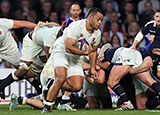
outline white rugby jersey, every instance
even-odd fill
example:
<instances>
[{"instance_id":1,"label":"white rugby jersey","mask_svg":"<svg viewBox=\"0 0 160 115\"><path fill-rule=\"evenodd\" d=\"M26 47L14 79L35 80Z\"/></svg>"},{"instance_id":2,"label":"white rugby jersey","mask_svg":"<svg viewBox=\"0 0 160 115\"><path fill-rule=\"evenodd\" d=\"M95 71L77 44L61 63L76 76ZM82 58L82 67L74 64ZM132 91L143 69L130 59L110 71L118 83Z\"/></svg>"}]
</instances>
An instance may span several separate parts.
<instances>
[{"instance_id":1,"label":"white rugby jersey","mask_svg":"<svg viewBox=\"0 0 160 115\"><path fill-rule=\"evenodd\" d=\"M46 46L51 47L55 41L56 40L56 36L58 32L61 28L60 26L45 26L41 27L36 27L34 30L34 34L33 32L32 38L33 42L39 46L43 46L41 47Z\"/></svg>"},{"instance_id":2,"label":"white rugby jersey","mask_svg":"<svg viewBox=\"0 0 160 115\"><path fill-rule=\"evenodd\" d=\"M82 41L83 42L87 42L88 44L91 43L96 46L97 45L100 43L101 39L101 32L98 28L98 30L94 30L94 31L91 35L86 29L86 19L81 20L77 21L71 23L64 31L63 36L62 36L59 38L58 39L55 43L54 46L55 46L53 52L64 52L68 54L69 55L77 55L75 54L67 53L65 49L65 42L64 42L66 38L68 38L77 39L77 43L76 44L75 47L79 48L79 49L81 48L77 45L78 43L78 42Z\"/></svg>"},{"instance_id":3,"label":"white rugby jersey","mask_svg":"<svg viewBox=\"0 0 160 115\"><path fill-rule=\"evenodd\" d=\"M4 51L5 50L9 47L17 47L17 45L13 37L12 36L10 31L13 27L13 20L10 19L0 18L0 51Z\"/></svg>"}]
</instances>

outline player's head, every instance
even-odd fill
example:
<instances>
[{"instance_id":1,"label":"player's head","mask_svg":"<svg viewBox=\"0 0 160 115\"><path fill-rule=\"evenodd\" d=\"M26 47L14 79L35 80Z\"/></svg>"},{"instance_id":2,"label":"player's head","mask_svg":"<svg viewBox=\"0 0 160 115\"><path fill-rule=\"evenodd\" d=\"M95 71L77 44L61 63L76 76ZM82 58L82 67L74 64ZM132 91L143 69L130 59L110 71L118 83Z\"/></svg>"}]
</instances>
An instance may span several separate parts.
<instances>
[{"instance_id":1,"label":"player's head","mask_svg":"<svg viewBox=\"0 0 160 115\"><path fill-rule=\"evenodd\" d=\"M154 18L158 26L160 26L160 9L159 9L155 11L154 14Z\"/></svg>"},{"instance_id":2,"label":"player's head","mask_svg":"<svg viewBox=\"0 0 160 115\"><path fill-rule=\"evenodd\" d=\"M100 26L103 18L103 15L100 9L94 7L92 8L91 8L88 14L87 19L88 23L90 24L91 28L96 30L99 29Z\"/></svg>"},{"instance_id":3,"label":"player's head","mask_svg":"<svg viewBox=\"0 0 160 115\"><path fill-rule=\"evenodd\" d=\"M71 7L70 12L71 13L73 18L78 18L81 12L81 10L80 6L78 2L74 2L76 3L73 3Z\"/></svg>"},{"instance_id":4,"label":"player's head","mask_svg":"<svg viewBox=\"0 0 160 115\"><path fill-rule=\"evenodd\" d=\"M110 43L106 43L106 44L102 46L102 47L99 51L97 59L100 61L102 61L104 58L104 53L110 48L112 48L112 45Z\"/></svg>"}]
</instances>

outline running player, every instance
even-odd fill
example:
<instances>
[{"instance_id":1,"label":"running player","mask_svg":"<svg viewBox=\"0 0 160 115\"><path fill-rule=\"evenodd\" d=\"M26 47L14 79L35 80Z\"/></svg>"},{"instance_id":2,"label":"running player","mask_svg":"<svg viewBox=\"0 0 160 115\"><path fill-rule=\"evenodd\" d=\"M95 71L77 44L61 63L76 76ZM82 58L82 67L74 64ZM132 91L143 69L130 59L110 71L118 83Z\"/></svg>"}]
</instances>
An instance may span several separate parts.
<instances>
[{"instance_id":1,"label":"running player","mask_svg":"<svg viewBox=\"0 0 160 115\"><path fill-rule=\"evenodd\" d=\"M10 30L15 28L19 28L26 27L32 29L37 26L35 25L37 24L31 23L33 22L24 21L14 20L2 18L0 18L0 40L1 38L0 43L1 47L0 48L0 60L4 60L10 63L17 69L19 67L20 59L20 54L18 50L17 44L14 39L12 35L11 34ZM3 90L4 89L0 90L0 97L5 98L3 94Z\"/></svg>"},{"instance_id":2,"label":"running player","mask_svg":"<svg viewBox=\"0 0 160 115\"><path fill-rule=\"evenodd\" d=\"M64 31L64 32L63 36L59 38L56 42L54 47L52 59L52 63L54 68L55 75L55 79L54 83L49 90L47 95L47 99L45 102L45 106L42 111L42 113L47 112L51 112L50 107L55 99L58 92L60 88L64 88L65 90L72 91L78 91L81 89L83 82L83 76L84 76L81 64L80 56L83 55L90 55L91 73L93 78L99 77L97 76L97 72L95 70L95 66L97 53L97 49L100 42L101 34L100 30L99 29L103 16L100 10L96 8L92 8L87 18L87 19L77 21L70 24ZM88 45L88 48L83 47L83 46L85 42L85 46ZM81 49L81 45L83 49L82 51ZM80 46L78 45L79 43L80 41Z\"/></svg>"},{"instance_id":3,"label":"running player","mask_svg":"<svg viewBox=\"0 0 160 115\"><path fill-rule=\"evenodd\" d=\"M23 40L23 44L21 58L20 67L13 73L9 74L9 76L3 80L0 84L0 86L1 98L5 98L4 92L3 92L5 87L9 85L15 81L20 80L24 78L28 79L28 80L36 89L38 94L41 94L41 89L39 86L39 85L35 79L32 79L39 75L42 69L44 64L49 56L48 52L49 48L54 42L56 39L56 38L58 31L62 28L59 26L49 26L48 22L47 25L42 27L37 27L32 31L27 34L26 35Z\"/></svg>"}]
</instances>

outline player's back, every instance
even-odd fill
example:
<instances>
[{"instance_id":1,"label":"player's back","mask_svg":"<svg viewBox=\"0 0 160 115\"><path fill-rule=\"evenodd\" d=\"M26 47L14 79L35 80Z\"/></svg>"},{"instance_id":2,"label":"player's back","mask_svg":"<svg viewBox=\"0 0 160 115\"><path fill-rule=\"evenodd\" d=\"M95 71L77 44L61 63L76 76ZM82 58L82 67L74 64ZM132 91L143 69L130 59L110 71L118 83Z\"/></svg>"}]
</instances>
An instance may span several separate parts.
<instances>
[{"instance_id":1,"label":"player's back","mask_svg":"<svg viewBox=\"0 0 160 115\"><path fill-rule=\"evenodd\" d=\"M32 36L33 37L33 41L36 45L43 46L46 44L46 45L49 44L47 45L52 45L54 42L56 38L56 36L61 27L59 26L42 26L44 27L39 27L34 29L34 32Z\"/></svg>"}]
</instances>

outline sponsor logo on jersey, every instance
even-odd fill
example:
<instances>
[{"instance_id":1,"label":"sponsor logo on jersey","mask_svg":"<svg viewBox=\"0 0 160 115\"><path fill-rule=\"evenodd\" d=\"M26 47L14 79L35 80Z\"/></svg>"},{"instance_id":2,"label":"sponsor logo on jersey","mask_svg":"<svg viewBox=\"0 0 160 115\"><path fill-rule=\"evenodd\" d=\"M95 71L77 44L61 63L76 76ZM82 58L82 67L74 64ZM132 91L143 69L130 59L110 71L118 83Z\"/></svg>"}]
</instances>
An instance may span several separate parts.
<instances>
[{"instance_id":1,"label":"sponsor logo on jersey","mask_svg":"<svg viewBox=\"0 0 160 115\"><path fill-rule=\"evenodd\" d=\"M156 33L156 31L152 30L148 30L152 33Z\"/></svg>"}]
</instances>

